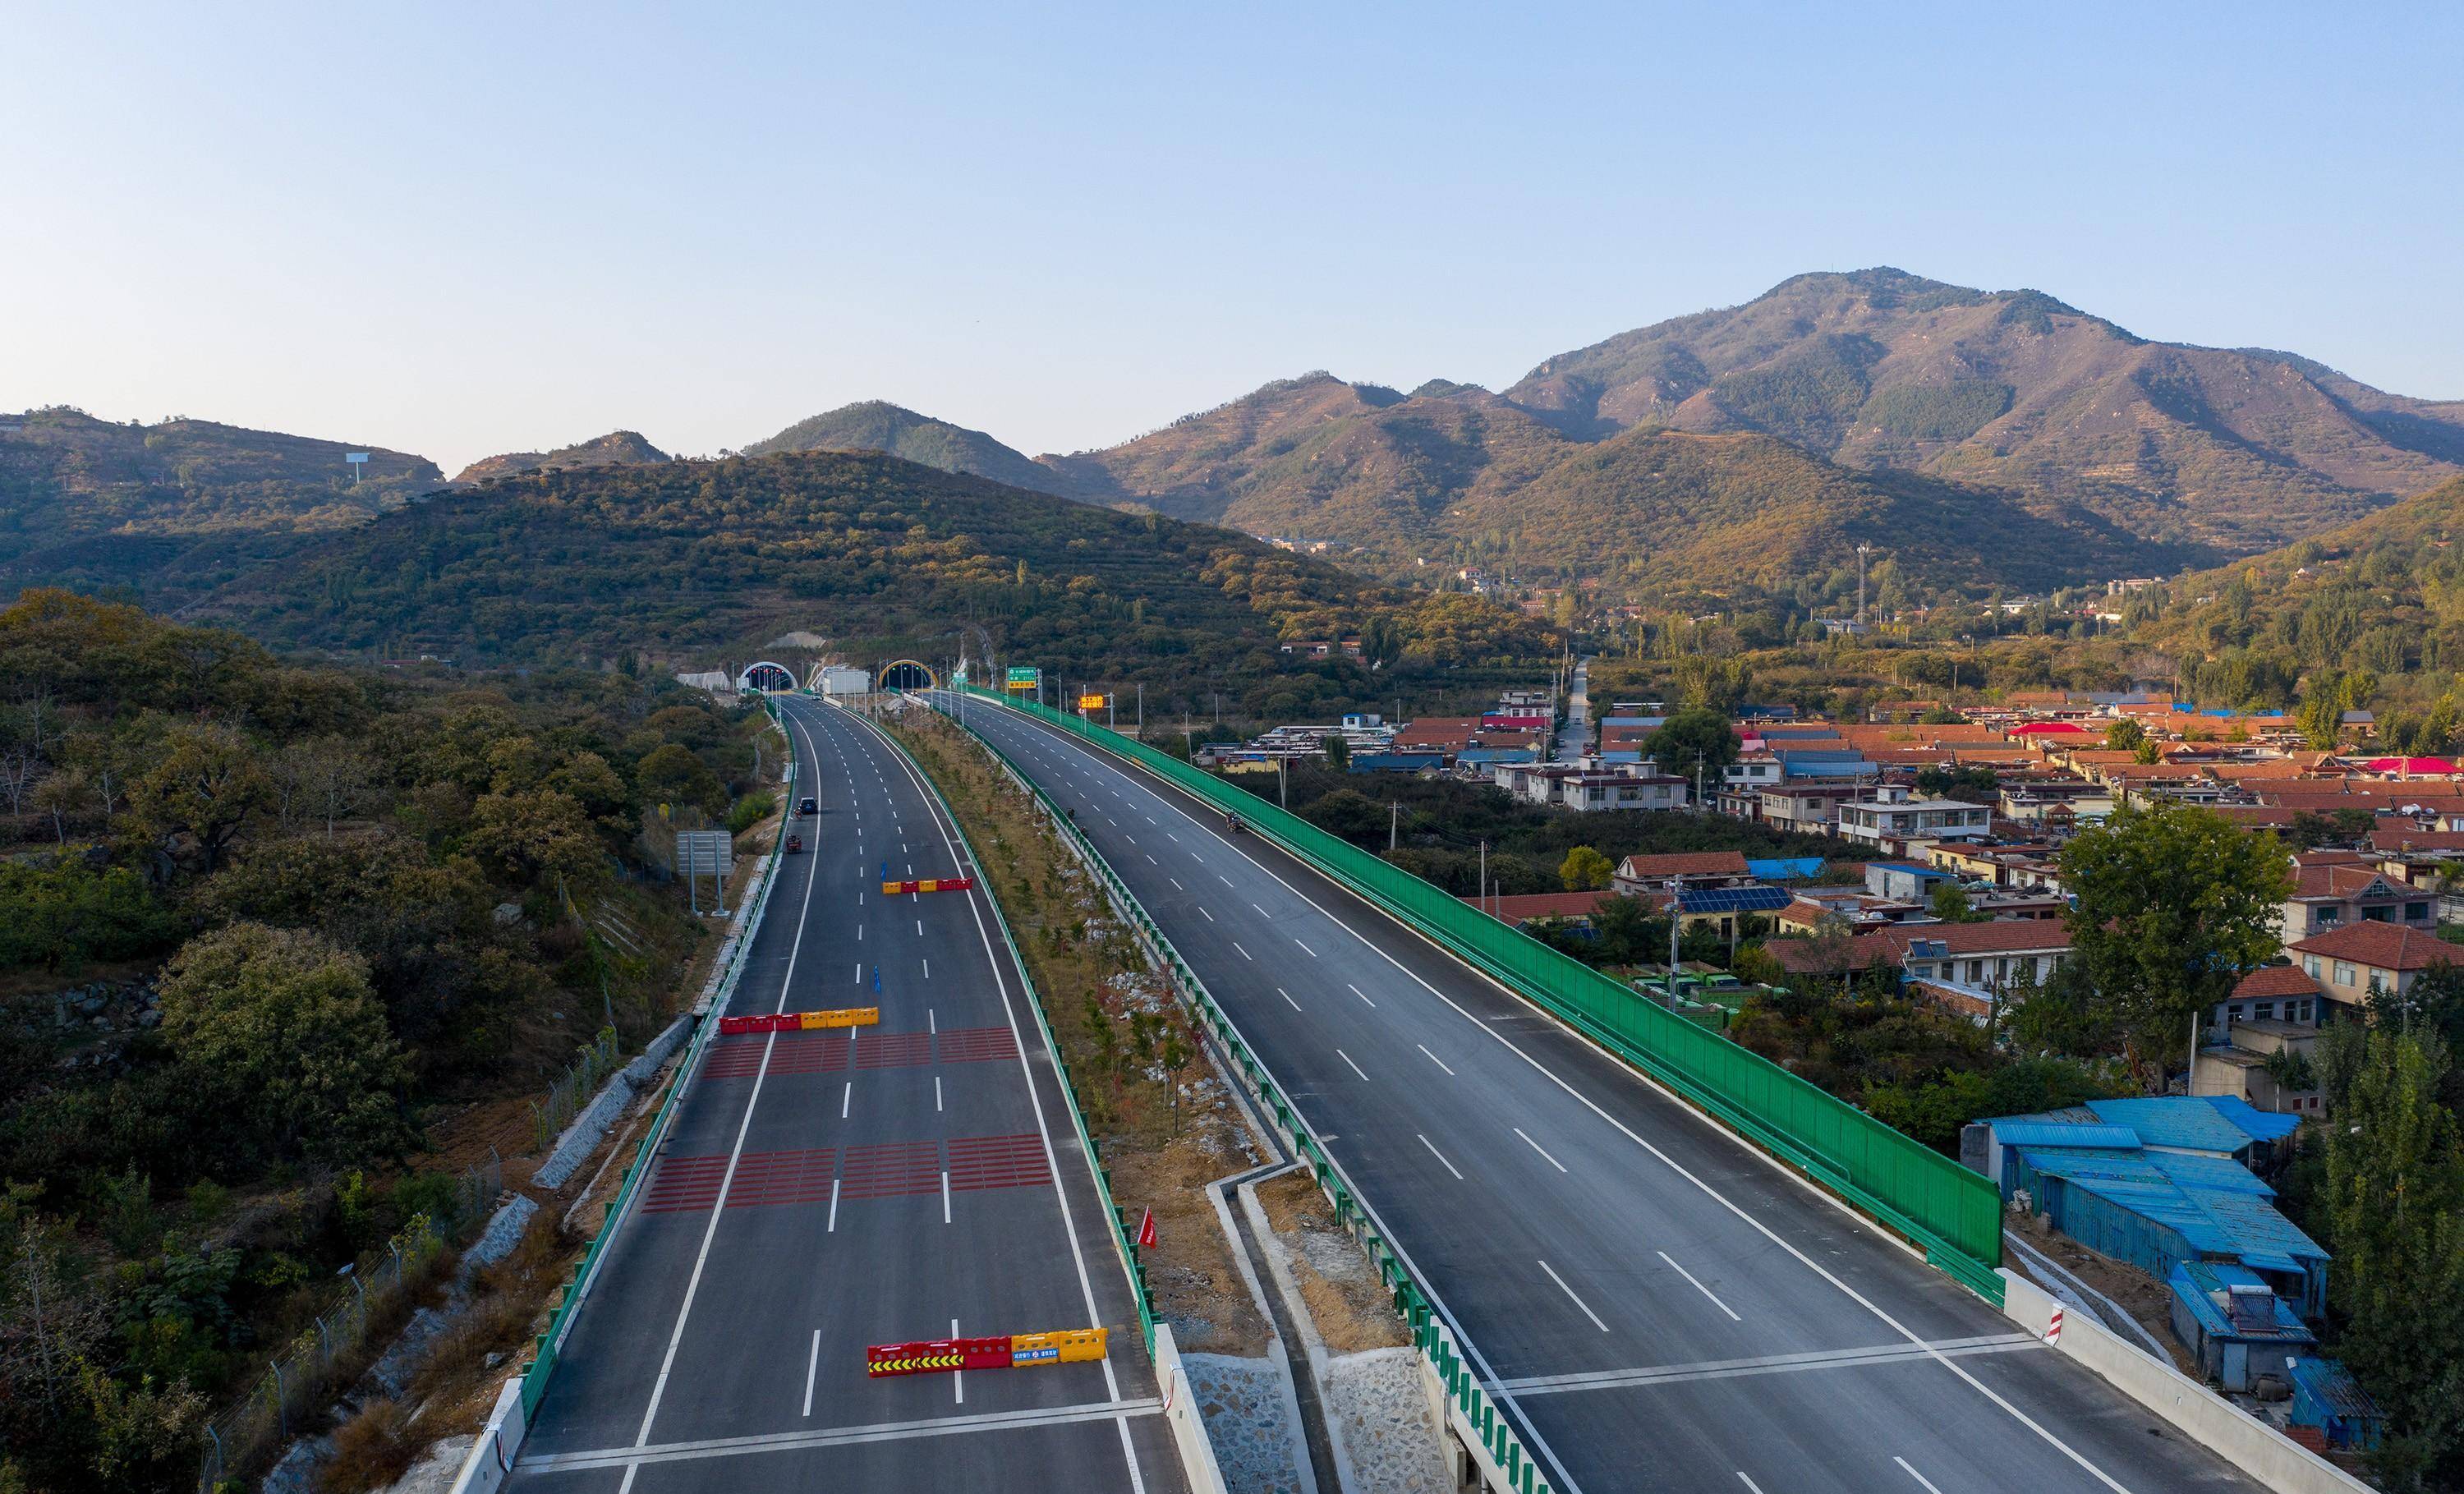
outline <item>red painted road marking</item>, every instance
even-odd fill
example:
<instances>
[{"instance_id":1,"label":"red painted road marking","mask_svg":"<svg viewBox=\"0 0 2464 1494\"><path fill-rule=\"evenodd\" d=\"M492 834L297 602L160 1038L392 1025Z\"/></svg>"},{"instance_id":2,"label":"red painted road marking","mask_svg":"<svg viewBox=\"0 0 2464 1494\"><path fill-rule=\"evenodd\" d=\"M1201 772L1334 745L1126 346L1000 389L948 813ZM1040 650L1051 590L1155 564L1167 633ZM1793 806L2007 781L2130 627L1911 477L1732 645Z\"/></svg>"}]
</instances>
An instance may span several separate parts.
<instances>
[{"instance_id":1,"label":"red painted road marking","mask_svg":"<svg viewBox=\"0 0 2464 1494\"><path fill-rule=\"evenodd\" d=\"M1015 1058L1019 1052L1014 1033L1006 1026L956 1029L939 1035L936 1058L942 1064L1006 1060Z\"/></svg>"},{"instance_id":2,"label":"red painted road marking","mask_svg":"<svg viewBox=\"0 0 2464 1494\"><path fill-rule=\"evenodd\" d=\"M920 1066L931 1063L932 1034L925 1032L868 1035L858 1048L855 1067L873 1068Z\"/></svg>"},{"instance_id":3,"label":"red painted road marking","mask_svg":"<svg viewBox=\"0 0 2464 1494\"><path fill-rule=\"evenodd\" d=\"M1047 1185L1051 1180L1041 1139L1031 1132L1005 1136L953 1138L949 1143L951 1190L959 1191Z\"/></svg>"},{"instance_id":4,"label":"red painted road marking","mask_svg":"<svg viewBox=\"0 0 2464 1494\"><path fill-rule=\"evenodd\" d=\"M866 1198L937 1193L940 1185L940 1147L935 1141L854 1146L847 1149L844 1177L846 1198Z\"/></svg>"}]
</instances>

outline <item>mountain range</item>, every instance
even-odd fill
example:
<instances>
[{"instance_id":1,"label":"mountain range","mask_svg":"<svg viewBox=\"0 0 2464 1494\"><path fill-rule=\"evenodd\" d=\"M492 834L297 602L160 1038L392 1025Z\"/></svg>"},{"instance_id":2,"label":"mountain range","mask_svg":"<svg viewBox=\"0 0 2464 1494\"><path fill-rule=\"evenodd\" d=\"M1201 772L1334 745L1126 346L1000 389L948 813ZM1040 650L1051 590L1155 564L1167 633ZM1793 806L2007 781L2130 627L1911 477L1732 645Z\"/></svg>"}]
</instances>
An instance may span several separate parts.
<instances>
[{"instance_id":1,"label":"mountain range","mask_svg":"<svg viewBox=\"0 0 2464 1494\"><path fill-rule=\"evenodd\" d=\"M984 432L874 400L819 414L745 447L745 455L867 450L1090 503L1309 542L1387 579L1424 579L1473 566L1640 594L1759 587L1838 597L1863 543L1919 589L2028 589L2220 563L2350 522L2464 473L2464 404L2389 395L2292 353L2154 342L2035 291L1975 291L1883 268L1795 276L1746 304L1670 319L1549 359L1502 392L1441 379L1403 391L1316 372L1274 383L1109 449L1031 457ZM125 428L56 408L0 420L0 578L210 589L303 532L349 526L442 481L432 463L376 448L357 487L341 472L342 446L184 420ZM570 447L483 459L456 476L472 484L536 470L663 464L667 455L631 431Z\"/></svg>"},{"instance_id":2,"label":"mountain range","mask_svg":"<svg viewBox=\"0 0 2464 1494\"><path fill-rule=\"evenodd\" d=\"M1390 568L1428 560L1510 561L1564 577L1664 581L1666 565L1632 566L1634 552L1684 554L1690 576L1708 584L1834 565L1860 540L1904 555L1905 569L1940 583L1972 584L1978 565L2019 586L2223 560L2345 522L2464 472L2464 404L2392 396L2292 353L2153 342L2035 291L1978 292L1886 269L1796 276L1744 305L1662 321L1547 361L1502 393L1438 379L1406 393L1315 373L1281 382L1110 449L1030 458L983 435L893 407L863 406L867 423L896 429L915 459L1096 502L1147 508L1264 534L1334 541ZM1805 519L1760 534L1751 502L1711 521L1688 502L1572 503L1562 493L1609 494L1682 450L1690 479L1768 501ZM1608 450L1631 433L1762 437L1784 442L1816 464L1789 470L1759 442L1650 443L1651 463ZM861 444L833 414L801 424L768 443L828 447ZM2001 567L2001 538L2014 524L2054 545L2021 544L2019 569ZM1902 526L1913 498L1933 526L1930 536Z\"/></svg>"}]
</instances>

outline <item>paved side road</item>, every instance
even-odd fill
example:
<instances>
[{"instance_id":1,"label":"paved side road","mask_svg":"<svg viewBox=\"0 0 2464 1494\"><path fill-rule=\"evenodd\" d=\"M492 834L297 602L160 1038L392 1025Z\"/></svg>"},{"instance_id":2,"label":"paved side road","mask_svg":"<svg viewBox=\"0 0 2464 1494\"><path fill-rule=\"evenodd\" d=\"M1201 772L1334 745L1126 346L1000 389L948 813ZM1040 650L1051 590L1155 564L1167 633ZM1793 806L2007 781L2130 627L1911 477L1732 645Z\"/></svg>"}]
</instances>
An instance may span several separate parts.
<instances>
[{"instance_id":1,"label":"paved side road","mask_svg":"<svg viewBox=\"0 0 2464 1494\"><path fill-rule=\"evenodd\" d=\"M804 771L792 792L818 798L822 813L798 824L809 851L784 861L730 1014L879 1005L874 1028L713 1039L635 1211L626 1219L570 1338L514 1477L524 1489L635 1491L841 1488L1167 1491L1183 1487L1127 1284L1058 1087L1058 1076L983 891L884 897L883 878L953 876L973 870L920 780L869 723L833 706L781 701ZM1085 1327L1111 1329L1110 1362L873 1380L863 1373L867 1344Z\"/></svg>"},{"instance_id":2,"label":"paved side road","mask_svg":"<svg viewBox=\"0 0 2464 1494\"><path fill-rule=\"evenodd\" d=\"M1069 810L1190 961L1360 1188L1389 1238L1415 1263L1559 1489L1890 1490L1894 1493L2253 1489L2236 1472L1727 1133L1547 1018L1252 834L1231 836L1203 803L1021 714L968 700L966 716Z\"/></svg>"}]
</instances>

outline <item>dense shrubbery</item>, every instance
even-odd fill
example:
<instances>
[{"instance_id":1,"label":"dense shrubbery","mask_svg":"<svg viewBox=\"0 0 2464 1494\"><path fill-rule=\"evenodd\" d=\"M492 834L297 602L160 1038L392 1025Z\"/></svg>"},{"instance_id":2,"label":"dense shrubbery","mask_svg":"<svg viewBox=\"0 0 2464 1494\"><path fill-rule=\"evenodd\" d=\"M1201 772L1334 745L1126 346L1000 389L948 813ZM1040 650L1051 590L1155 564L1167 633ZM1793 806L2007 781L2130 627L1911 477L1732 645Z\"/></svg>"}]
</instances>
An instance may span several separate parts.
<instances>
[{"instance_id":1,"label":"dense shrubbery","mask_svg":"<svg viewBox=\"0 0 2464 1494\"><path fill-rule=\"evenodd\" d=\"M529 1089L604 1018L665 997L694 926L637 887L672 815L725 815L753 764L741 725L671 688L655 692L621 675L542 677L469 690L439 678L293 667L229 634L180 627L58 592L33 592L0 616L0 767L18 777L19 808L0 821L22 847L0 861L0 988L33 996L0 1015L0 1472L47 1489L156 1487L192 1473L203 1408L286 1334L333 1266L453 1197L451 1175L407 1173L428 1100ZM45 990L97 964L121 976L163 955L158 1004L143 1022L58 1025ZM595 945L573 910L620 899L639 954ZM27 1329L35 1289L46 1297L42 1328Z\"/></svg>"}]
</instances>

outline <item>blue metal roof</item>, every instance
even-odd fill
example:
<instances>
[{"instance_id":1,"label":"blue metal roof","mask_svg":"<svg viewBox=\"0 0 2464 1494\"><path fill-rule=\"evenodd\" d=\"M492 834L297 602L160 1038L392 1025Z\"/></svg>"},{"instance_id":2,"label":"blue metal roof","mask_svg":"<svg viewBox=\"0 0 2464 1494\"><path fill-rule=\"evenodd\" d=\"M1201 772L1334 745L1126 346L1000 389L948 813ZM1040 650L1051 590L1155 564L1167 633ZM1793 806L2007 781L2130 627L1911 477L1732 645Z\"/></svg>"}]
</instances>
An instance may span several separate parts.
<instances>
[{"instance_id":1,"label":"blue metal roof","mask_svg":"<svg viewBox=\"0 0 2464 1494\"><path fill-rule=\"evenodd\" d=\"M2221 1262L2181 1262L2172 1266L2167 1285L2209 1337L2255 1342L2310 1344L2317 1339L2290 1304L2276 1295L2271 1285L2246 1266ZM2262 1288L2263 1294L2246 1292L2240 1296L2241 1313L2233 1312L2234 1286ZM2215 1296L2227 1298L2221 1305Z\"/></svg>"},{"instance_id":2,"label":"blue metal roof","mask_svg":"<svg viewBox=\"0 0 2464 1494\"><path fill-rule=\"evenodd\" d=\"M2016 1121L1991 1123L1994 1141L2003 1146L2103 1149L2136 1153L2139 1148L2138 1135L2127 1127Z\"/></svg>"},{"instance_id":3,"label":"blue metal roof","mask_svg":"<svg viewBox=\"0 0 2464 1494\"><path fill-rule=\"evenodd\" d=\"M2239 1095L2211 1095L2197 1097L2213 1108L2228 1121L2255 1138L2272 1142L2291 1134L2299 1127L2299 1116L2259 1110Z\"/></svg>"},{"instance_id":4,"label":"blue metal roof","mask_svg":"<svg viewBox=\"0 0 2464 1494\"><path fill-rule=\"evenodd\" d=\"M2087 1101L2087 1107L2102 1122L2131 1127L2145 1146L2188 1149L2231 1154L2249 1148L2257 1138L2199 1098L2185 1096L2159 1096L2143 1098Z\"/></svg>"},{"instance_id":5,"label":"blue metal roof","mask_svg":"<svg viewBox=\"0 0 2464 1494\"><path fill-rule=\"evenodd\" d=\"M1820 874L1824 862L1822 857L1782 859L1748 859L1747 864L1749 874L1759 880L1773 881L1814 877Z\"/></svg>"},{"instance_id":6,"label":"blue metal roof","mask_svg":"<svg viewBox=\"0 0 2464 1494\"><path fill-rule=\"evenodd\" d=\"M2020 1153L2031 1171L2058 1178L2177 1232L2200 1254L2235 1259L2252 1267L2293 1272L2305 1271L2304 1262L2326 1261L2330 1255L2272 1206L2273 1189L2228 1159L2131 1152L2023 1147Z\"/></svg>"},{"instance_id":7,"label":"blue metal roof","mask_svg":"<svg viewBox=\"0 0 2464 1494\"><path fill-rule=\"evenodd\" d=\"M2376 1420L2385 1414L2340 1360L2312 1356L2299 1357L2288 1373L2298 1392L2323 1410L2338 1416Z\"/></svg>"}]
</instances>

